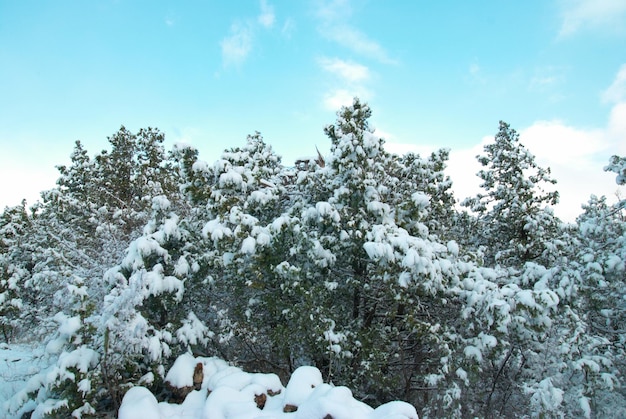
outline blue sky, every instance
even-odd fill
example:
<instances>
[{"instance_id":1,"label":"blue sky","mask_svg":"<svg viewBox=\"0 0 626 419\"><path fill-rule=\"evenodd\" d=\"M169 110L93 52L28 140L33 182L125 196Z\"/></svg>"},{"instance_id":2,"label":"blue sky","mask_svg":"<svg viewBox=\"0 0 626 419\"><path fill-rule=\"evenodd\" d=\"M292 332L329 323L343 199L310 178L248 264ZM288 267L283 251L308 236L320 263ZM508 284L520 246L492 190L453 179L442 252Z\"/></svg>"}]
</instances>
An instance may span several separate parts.
<instances>
[{"instance_id":1,"label":"blue sky","mask_svg":"<svg viewBox=\"0 0 626 419\"><path fill-rule=\"evenodd\" d=\"M0 206L17 204L23 196L33 203L41 190L54 186L57 164L67 164L75 140L81 140L92 155L108 146L106 138L123 125L134 131L151 125L165 132L169 146L181 140L198 147L202 159L214 161L224 148L244 144L246 135L259 130L289 166L295 158L314 154L316 145L324 154L330 146L322 127L335 121L335 111L355 95L368 102L373 110L372 123L394 152L427 152L440 147L451 148L450 172L459 199L474 193L478 182L474 175L478 168L474 158L497 129L499 119L509 122L541 164L552 167L562 198L556 213L571 220L591 193L612 195L617 189L612 176L601 171L611 154L626 155L626 2L619 0L440 1L354 0L127 1L123 0L67 1L0 0L0 201Z\"/></svg>"}]
</instances>

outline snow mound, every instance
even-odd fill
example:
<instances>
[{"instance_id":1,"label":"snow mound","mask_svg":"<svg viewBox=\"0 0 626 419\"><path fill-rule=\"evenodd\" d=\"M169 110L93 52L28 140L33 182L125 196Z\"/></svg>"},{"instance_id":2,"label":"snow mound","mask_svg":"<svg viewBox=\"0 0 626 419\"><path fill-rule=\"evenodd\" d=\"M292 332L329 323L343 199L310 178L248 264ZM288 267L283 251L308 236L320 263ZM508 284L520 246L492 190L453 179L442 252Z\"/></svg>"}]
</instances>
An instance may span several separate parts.
<instances>
[{"instance_id":1,"label":"snow mound","mask_svg":"<svg viewBox=\"0 0 626 419\"><path fill-rule=\"evenodd\" d=\"M160 419L161 415L156 397L147 389L145 387L137 386L128 390L123 399L123 401L118 414L118 419L133 419L137 418L148 419Z\"/></svg>"},{"instance_id":2,"label":"snow mound","mask_svg":"<svg viewBox=\"0 0 626 419\"><path fill-rule=\"evenodd\" d=\"M166 382L173 387L190 389L181 404L158 402L156 398L147 388L139 386L131 388L124 397L119 412L119 419L141 418L146 419L170 418L175 419L267 419L271 418L316 419L328 418L337 419L419 419L415 409L411 404L399 401L390 402L375 409L354 398L350 389L324 383L321 372L315 367L303 366L295 370L285 388L276 374L248 373L217 358L195 357L186 353L178 358L166 375ZM202 370L202 377L197 376Z\"/></svg>"}]
</instances>

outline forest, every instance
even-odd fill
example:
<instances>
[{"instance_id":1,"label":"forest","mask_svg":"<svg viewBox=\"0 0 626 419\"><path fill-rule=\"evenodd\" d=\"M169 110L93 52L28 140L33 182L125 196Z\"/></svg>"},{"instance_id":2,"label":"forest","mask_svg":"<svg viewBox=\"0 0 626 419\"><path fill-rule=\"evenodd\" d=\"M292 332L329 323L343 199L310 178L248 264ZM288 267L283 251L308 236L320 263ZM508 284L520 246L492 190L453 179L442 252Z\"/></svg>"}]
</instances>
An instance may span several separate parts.
<instances>
[{"instance_id":1,"label":"forest","mask_svg":"<svg viewBox=\"0 0 626 419\"><path fill-rule=\"evenodd\" d=\"M33 413L52 417L115 417L127 391L140 384L162 401L174 398L165 375L179 356L217 357L248 372L274 373L284 381L300 366L315 366L325 383L350 387L356 399L375 407L393 400L407 401L425 418L458 417L626 417L626 199L610 204L606 197L591 196L574 223L563 223L550 208L558 202L558 187L548 168L540 168L511 125L500 121L494 137L479 157L481 194L459 201L445 172L450 151L444 148L427 156L390 154L368 124L372 110L358 99L337 112L337 120L323 129L332 144L328 153L286 165L257 131L240 146L225 150L214 164L201 160L197 149L182 144L165 151L163 133L153 127L131 132L123 127L108 138L110 149L92 155L77 141L68 166L59 166L56 188L42 192L39 203L5 208L0 216L0 345L20 343L44 348L51 367L34 375L0 407L16 417ZM604 170L614 172L617 184L626 184L626 158L613 155Z\"/></svg>"}]
</instances>

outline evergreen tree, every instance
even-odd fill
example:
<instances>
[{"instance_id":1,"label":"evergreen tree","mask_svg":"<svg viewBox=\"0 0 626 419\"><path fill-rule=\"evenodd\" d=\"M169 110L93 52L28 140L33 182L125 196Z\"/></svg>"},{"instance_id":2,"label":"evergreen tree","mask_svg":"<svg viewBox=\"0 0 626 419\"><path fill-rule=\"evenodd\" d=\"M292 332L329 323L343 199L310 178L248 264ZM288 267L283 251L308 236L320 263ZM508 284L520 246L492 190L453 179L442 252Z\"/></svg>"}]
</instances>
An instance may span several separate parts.
<instances>
[{"instance_id":1,"label":"evergreen tree","mask_svg":"<svg viewBox=\"0 0 626 419\"><path fill-rule=\"evenodd\" d=\"M20 312L23 308L23 294L22 289L32 266L29 244L27 238L32 230L32 217L28 214L25 201L22 201L21 205L13 207L6 207L0 217L0 330L2 339L7 343L15 337L15 332L19 327Z\"/></svg>"},{"instance_id":2,"label":"evergreen tree","mask_svg":"<svg viewBox=\"0 0 626 419\"><path fill-rule=\"evenodd\" d=\"M316 361L331 379L350 384L363 397L379 403L398 394L413 401L425 395L419 391L432 376L445 375L449 327L454 326L447 320L457 318L455 303L442 308L446 284L455 278L455 268L444 260L458 250L452 242L449 247L432 240L425 222L433 221L433 231L441 226L435 215L449 211L445 181L441 173L445 152L433 155L429 161L418 160L414 155L403 160L384 151L382 140L369 130L370 108L355 98L353 105L339 110L336 124L324 128L331 141L331 154L324 169L315 173L323 181L310 183L315 188L308 196L315 196L302 210L303 231L307 241L309 262L299 271L311 277L311 270L317 270L323 281L314 281L314 286L308 289L320 294L313 301L332 302L330 306L321 306L315 313L317 324L308 329L322 332L326 343L326 357ZM441 313L430 321L427 313ZM432 219L427 215L432 210Z\"/></svg>"},{"instance_id":3,"label":"evergreen tree","mask_svg":"<svg viewBox=\"0 0 626 419\"><path fill-rule=\"evenodd\" d=\"M24 269L20 269L19 299L12 298L13 303L21 302L19 327L33 339L42 339L47 349L47 356L56 364L54 372L41 379L30 396L20 398L21 404L32 396L48 414L89 413L104 400L112 401L101 393L104 387L102 365L103 334L99 335L103 301L113 284L105 279L105 272L122 261L126 250L132 240L142 234L142 229L152 217L154 199L166 192L173 202L180 202L178 195L179 174L175 162L168 162L162 149L163 135L153 129L142 130L136 136L123 128L110 139L113 149L110 154L105 151L91 159L80 142L76 142L71 158L71 165L58 167L60 174L56 188L42 193L43 201L34 208L29 230L18 239L22 242L20 248L10 247L13 254L18 248L28 252L29 259ZM82 355L91 362L75 364L76 358ZM108 395L112 397L116 394L112 390ZM40 400L45 396L48 401Z\"/></svg>"},{"instance_id":4,"label":"evergreen tree","mask_svg":"<svg viewBox=\"0 0 626 419\"><path fill-rule=\"evenodd\" d=\"M339 110L336 122L323 130L332 143L329 157L287 168L258 132L249 136L243 146L226 149L214 165L202 161L193 147L177 146L168 156L163 148L164 135L151 127L133 134L123 127L109 139L112 148L93 157L77 141L68 166L60 166L57 187L42 194L43 201L29 212L23 205L5 209L0 219L0 322L5 342L28 330L30 339L41 338L51 368L31 380L7 403L10 413L83 417L115 411L126 389L140 383L165 398L164 372L179 354L216 355L251 370L270 371L285 376L302 364L316 365L328 382L350 386L358 397L374 405L398 398L413 402L423 417L588 417L624 413L606 410L626 400L619 378L626 358L624 279L626 255L626 226L623 202L611 207L604 198L592 198L575 225L565 226L549 211L559 194L541 189L554 183L549 170L540 168L509 125L501 122L499 132L480 158L484 192L464 203L473 213L456 213L449 179L444 172L449 152L442 149L424 158L412 153L401 157L385 152L384 141L370 130L371 109L356 98L352 105ZM614 156L606 170L615 171L622 183L623 161Z\"/></svg>"},{"instance_id":5,"label":"evergreen tree","mask_svg":"<svg viewBox=\"0 0 626 419\"><path fill-rule=\"evenodd\" d=\"M622 185L626 184L626 157L621 157L613 154L609 161L609 165L605 166L604 170L613 172L617 174L616 178L616 182L618 185Z\"/></svg>"},{"instance_id":6,"label":"evergreen tree","mask_svg":"<svg viewBox=\"0 0 626 419\"><path fill-rule=\"evenodd\" d=\"M560 235L559 222L553 214L549 206L558 203L558 191L544 191L544 186L557 183L550 176L550 170L539 167L535 162L535 158L519 141L519 134L505 122L500 122L500 126L494 142L484 147L486 154L477 157L482 166L487 168L477 173L483 182L481 187L486 191L466 200L463 204L476 214L479 220L478 231L472 232L477 236L477 244L484 247L487 263L496 263L506 266L518 266L526 262L547 263L551 261L558 242L553 241Z\"/></svg>"},{"instance_id":7,"label":"evergreen tree","mask_svg":"<svg viewBox=\"0 0 626 419\"><path fill-rule=\"evenodd\" d=\"M626 397L623 388L618 382L621 378L619 372L625 370L626 346L626 278L624 274L626 270L626 214L622 204L608 205L605 197L599 198L592 196L581 215L577 219L577 231L578 245L573 248L576 253L572 263L580 297L578 302L583 330L588 343L578 364L578 372L580 396L588 401L589 411L609 415L613 414L605 409L606 401L612 398L621 397L622 405ZM620 387L620 396L614 391Z\"/></svg>"}]
</instances>

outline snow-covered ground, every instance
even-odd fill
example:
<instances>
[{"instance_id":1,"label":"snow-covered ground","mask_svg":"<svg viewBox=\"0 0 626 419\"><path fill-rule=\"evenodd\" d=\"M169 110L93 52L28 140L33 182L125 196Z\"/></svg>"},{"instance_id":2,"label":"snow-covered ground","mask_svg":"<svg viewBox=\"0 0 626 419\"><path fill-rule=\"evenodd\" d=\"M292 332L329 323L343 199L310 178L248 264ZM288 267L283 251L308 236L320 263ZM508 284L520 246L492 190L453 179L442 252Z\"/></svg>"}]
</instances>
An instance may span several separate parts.
<instances>
[{"instance_id":1,"label":"snow-covered ground","mask_svg":"<svg viewBox=\"0 0 626 419\"><path fill-rule=\"evenodd\" d=\"M2 408L10 397L20 390L24 388L29 378L48 368L51 363L49 356L43 347L35 347L25 344L16 344L8 345L4 343L0 345L0 412L2 412Z\"/></svg>"},{"instance_id":2,"label":"snow-covered ground","mask_svg":"<svg viewBox=\"0 0 626 419\"><path fill-rule=\"evenodd\" d=\"M278 418L291 419L418 419L415 408L407 403L399 401L391 402L374 409L354 398L350 389L340 386L334 386L324 383L320 371L314 367L304 366L295 370L285 387L276 374L248 373L217 358L196 357L186 354L179 357L166 375L166 381L182 401L180 404L161 402L145 387L138 386L131 389L125 395L119 413L119 419L262 419ZM53 361L46 354L45 348L36 348L26 345L4 345L0 346L0 408L7 408L7 401L26 386L28 379L48 368Z\"/></svg>"}]
</instances>

